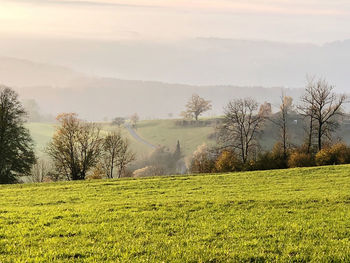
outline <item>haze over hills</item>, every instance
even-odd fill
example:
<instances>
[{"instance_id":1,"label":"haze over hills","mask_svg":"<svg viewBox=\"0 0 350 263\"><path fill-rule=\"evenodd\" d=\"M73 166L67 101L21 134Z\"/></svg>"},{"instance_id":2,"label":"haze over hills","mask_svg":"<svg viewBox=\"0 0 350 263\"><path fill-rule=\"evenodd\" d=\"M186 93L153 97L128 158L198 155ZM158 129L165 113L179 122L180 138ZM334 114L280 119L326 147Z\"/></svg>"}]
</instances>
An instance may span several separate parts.
<instances>
[{"instance_id":1,"label":"haze over hills","mask_svg":"<svg viewBox=\"0 0 350 263\"><path fill-rule=\"evenodd\" d=\"M105 117L126 116L136 112L143 118L152 118L167 117L169 113L176 117L183 109L188 97L194 92L213 101L213 110L208 114L215 115L221 114L223 106L232 98L253 96L260 102L268 101L277 106L282 88L295 87L287 89L287 94L298 100L306 81L306 75L324 77L342 93L349 90L350 76L347 71L350 66L350 41L335 42L323 45L240 40L209 38L198 38L184 41L176 41L172 43L158 42L107 41L48 39L39 42L32 40L15 41L5 40L0 42L1 51L8 56L26 58L20 59L0 56L0 83L14 87L19 91L23 99L35 99L43 112L55 115L60 112L74 111L80 114L85 119L100 120ZM170 83L187 83L185 84L168 84Z\"/></svg>"},{"instance_id":2,"label":"haze over hills","mask_svg":"<svg viewBox=\"0 0 350 263\"><path fill-rule=\"evenodd\" d=\"M0 47L1 53L7 56L23 58L30 60L57 65L62 65L87 74L122 79L159 81L171 83L183 83L193 85L217 85L302 87L305 85L306 75L314 75L326 78L337 87L339 91L345 91L349 88L350 78L347 70L350 66L350 40L329 43L322 45L298 43L290 43L250 40L242 40L211 38L200 38L175 41L171 42L161 41L108 41L85 39L16 39L0 38Z\"/></svg>"},{"instance_id":3,"label":"haze over hills","mask_svg":"<svg viewBox=\"0 0 350 263\"><path fill-rule=\"evenodd\" d=\"M73 85L76 83L81 83L88 77L83 74L76 72L70 69L63 67L42 63L36 63L28 60L6 57L0 57L0 81L4 84L14 87L18 87L45 86L52 86L65 87Z\"/></svg>"},{"instance_id":4,"label":"haze over hills","mask_svg":"<svg viewBox=\"0 0 350 263\"><path fill-rule=\"evenodd\" d=\"M277 105L281 92L280 88L268 89L246 87L268 87L301 88L305 86L307 75L325 78L336 87L338 92L347 92L349 88L350 46L349 34L350 16L350 4L346 1L312 0L308 1L294 0L255 1L231 0L203 1L124 0L88 1L5 0L0 7L1 18L0 37L0 56L19 58L15 60L2 58L0 68L0 82L18 88L23 97L36 99L44 112L55 114L64 111L75 111L88 119L100 119L104 116L127 115L137 112L144 118L163 117L172 112L175 117L182 110L187 99L194 91L214 102L213 115L222 114L222 107L232 98L244 96L254 96L261 102L267 100ZM299 98L300 91L289 90L290 95Z\"/></svg>"},{"instance_id":5,"label":"haze over hills","mask_svg":"<svg viewBox=\"0 0 350 263\"><path fill-rule=\"evenodd\" d=\"M126 80L88 76L63 67L38 63L6 57L8 58L0 58L0 74L1 84L13 87L17 90L23 100L30 99L36 100L43 112L55 115L61 112L76 112L85 119L96 120L101 120L106 117L111 118L117 116L128 116L136 112L143 118L161 118L168 117L170 113L175 117L179 115L191 94L197 93L213 102L213 109L208 115L222 115L224 105L231 99L250 96L255 98L260 102L269 101L277 105L283 88L246 87L230 86L202 86L178 84L173 84L151 81ZM301 94L301 89L287 89L286 92L297 99Z\"/></svg>"}]
</instances>

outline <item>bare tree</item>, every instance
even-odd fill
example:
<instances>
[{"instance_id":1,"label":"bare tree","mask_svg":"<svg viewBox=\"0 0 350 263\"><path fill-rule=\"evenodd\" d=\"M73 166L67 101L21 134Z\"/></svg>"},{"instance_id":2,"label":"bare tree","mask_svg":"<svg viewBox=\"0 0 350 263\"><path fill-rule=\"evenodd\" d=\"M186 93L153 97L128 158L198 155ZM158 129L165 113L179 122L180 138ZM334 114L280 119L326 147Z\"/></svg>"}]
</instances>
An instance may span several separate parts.
<instances>
[{"instance_id":1,"label":"bare tree","mask_svg":"<svg viewBox=\"0 0 350 263\"><path fill-rule=\"evenodd\" d=\"M43 159L39 159L33 166L31 170L30 177L30 181L33 182L37 182L39 183L44 181L46 177L47 178L48 178L51 172L51 167L48 161L47 161Z\"/></svg>"},{"instance_id":2,"label":"bare tree","mask_svg":"<svg viewBox=\"0 0 350 263\"><path fill-rule=\"evenodd\" d=\"M338 119L343 113L342 107L347 99L346 95L338 95L333 91L334 87L324 80L322 79L315 81L311 78L308 82L302 101L303 105L299 108L302 114L309 119L309 123L310 125L308 137L309 145L311 148L313 134L316 134L317 146L319 151L323 149L324 140L328 139L331 140L332 134L339 125Z\"/></svg>"},{"instance_id":3,"label":"bare tree","mask_svg":"<svg viewBox=\"0 0 350 263\"><path fill-rule=\"evenodd\" d=\"M182 115L186 118L193 118L197 121L198 121L198 117L205 112L212 109L211 101L206 100L202 98L199 95L195 94L194 93L186 105L186 111L182 112Z\"/></svg>"},{"instance_id":4,"label":"bare tree","mask_svg":"<svg viewBox=\"0 0 350 263\"><path fill-rule=\"evenodd\" d=\"M57 128L55 133L51 141L48 145L47 150L48 155L50 156L57 170L66 176L68 180L78 180L85 179L87 172L98 162L101 152L102 140L100 136L100 128L94 124L84 122L77 118L77 115L73 113L68 114L62 114L57 117L57 119L60 124Z\"/></svg>"},{"instance_id":5,"label":"bare tree","mask_svg":"<svg viewBox=\"0 0 350 263\"><path fill-rule=\"evenodd\" d=\"M113 178L113 171L116 165L118 154L119 151L121 147L122 139L120 133L112 132L107 135L104 140L103 147L104 152L103 153L103 158L102 162L107 176L107 178Z\"/></svg>"},{"instance_id":6,"label":"bare tree","mask_svg":"<svg viewBox=\"0 0 350 263\"><path fill-rule=\"evenodd\" d=\"M225 109L225 115L222 127L221 127L219 135L219 142L226 148L232 148L238 153L243 163L246 164L253 150L257 148L257 136L265 120L265 116L258 113L258 104L253 98L248 98L244 99L239 99L229 102Z\"/></svg>"},{"instance_id":7,"label":"bare tree","mask_svg":"<svg viewBox=\"0 0 350 263\"><path fill-rule=\"evenodd\" d=\"M104 150L102 163L106 173L107 178L113 178L114 172L114 168L118 168L118 178L120 178L124 172L127 165L135 159L134 155L129 149L129 144L127 140L123 138L120 132L113 132L108 134L104 140L103 148Z\"/></svg>"},{"instance_id":8,"label":"bare tree","mask_svg":"<svg viewBox=\"0 0 350 263\"><path fill-rule=\"evenodd\" d=\"M133 161L135 160L135 155L130 149L129 143L127 139L122 140L122 141L118 156L117 160L118 178L121 178L123 174L125 174L126 167Z\"/></svg>"},{"instance_id":9,"label":"bare tree","mask_svg":"<svg viewBox=\"0 0 350 263\"><path fill-rule=\"evenodd\" d=\"M282 141L283 153L284 160L287 160L288 151L289 145L288 126L288 122L289 114L293 106L293 100L290 96L286 96L283 92L281 98L280 110L277 114L277 118L270 118L271 121L278 127L280 135L281 141Z\"/></svg>"},{"instance_id":10,"label":"bare tree","mask_svg":"<svg viewBox=\"0 0 350 263\"><path fill-rule=\"evenodd\" d=\"M303 98L306 96L304 95L301 100L303 104L298 106L298 109L301 115L303 116L304 120L307 124L305 128L306 134L307 134L306 139L306 149L307 153L310 153L312 148L314 144L314 136L315 130L314 119L314 115L315 103L312 97L308 98Z\"/></svg>"}]
</instances>

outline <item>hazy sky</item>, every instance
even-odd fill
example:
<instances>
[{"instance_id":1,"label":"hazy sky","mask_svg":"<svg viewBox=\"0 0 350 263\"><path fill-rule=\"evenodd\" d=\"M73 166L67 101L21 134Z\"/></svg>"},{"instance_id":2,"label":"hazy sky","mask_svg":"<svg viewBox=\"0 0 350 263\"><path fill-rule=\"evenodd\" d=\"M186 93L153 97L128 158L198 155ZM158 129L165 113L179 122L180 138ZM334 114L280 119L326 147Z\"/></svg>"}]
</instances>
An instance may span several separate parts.
<instances>
[{"instance_id":1,"label":"hazy sky","mask_svg":"<svg viewBox=\"0 0 350 263\"><path fill-rule=\"evenodd\" d=\"M204 37L212 37L242 39L255 39L274 40L288 42L304 42L321 43L350 38L350 0L200 0L56 0L0 0L0 34L4 36L52 38L82 38L110 40L153 40L162 41L187 38Z\"/></svg>"}]
</instances>

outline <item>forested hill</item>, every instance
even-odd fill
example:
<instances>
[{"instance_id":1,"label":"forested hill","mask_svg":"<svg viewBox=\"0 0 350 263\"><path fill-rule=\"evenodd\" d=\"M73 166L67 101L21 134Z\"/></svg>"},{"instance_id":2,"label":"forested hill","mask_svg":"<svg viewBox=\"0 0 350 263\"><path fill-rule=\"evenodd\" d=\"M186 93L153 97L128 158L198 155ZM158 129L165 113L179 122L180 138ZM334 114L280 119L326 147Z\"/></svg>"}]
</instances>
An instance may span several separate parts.
<instances>
[{"instance_id":1,"label":"forested hill","mask_svg":"<svg viewBox=\"0 0 350 263\"><path fill-rule=\"evenodd\" d=\"M201 86L178 84L173 84L151 81L123 80L111 78L104 78L82 74L61 66L56 66L9 58L0 58L0 83L15 88L19 93L22 99L35 99L43 112L54 115L61 112L76 112L84 118L94 120L101 120L105 117L126 116L136 112L143 118L154 118L176 116L182 111L187 100L193 93L197 93L213 102L213 109L208 115L222 115L223 108L230 99L241 97L254 97L260 102L269 101L274 105L278 105L282 91L282 87L241 87L228 85L224 86ZM285 93L297 99L302 95L302 89L287 89Z\"/></svg>"}]
</instances>

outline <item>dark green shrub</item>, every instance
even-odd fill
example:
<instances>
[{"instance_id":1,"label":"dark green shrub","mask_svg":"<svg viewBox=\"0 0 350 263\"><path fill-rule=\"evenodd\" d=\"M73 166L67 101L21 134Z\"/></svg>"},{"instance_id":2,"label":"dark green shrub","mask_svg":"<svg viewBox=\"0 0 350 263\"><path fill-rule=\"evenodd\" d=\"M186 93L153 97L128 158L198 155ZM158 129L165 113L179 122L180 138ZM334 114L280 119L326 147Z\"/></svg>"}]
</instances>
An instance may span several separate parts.
<instances>
[{"instance_id":1,"label":"dark green shrub","mask_svg":"<svg viewBox=\"0 0 350 263\"><path fill-rule=\"evenodd\" d=\"M264 170L279 169L283 169L288 168L287 160L288 160L289 153L284 154L283 147L281 143L277 143L273 148L271 151L259 154L257 159L254 165L254 170Z\"/></svg>"}]
</instances>

